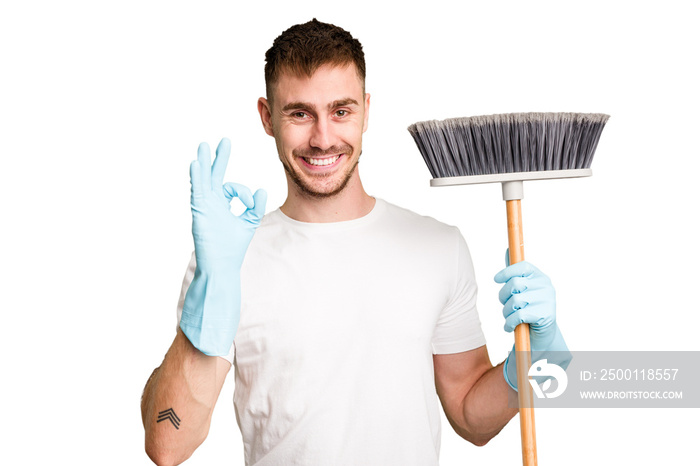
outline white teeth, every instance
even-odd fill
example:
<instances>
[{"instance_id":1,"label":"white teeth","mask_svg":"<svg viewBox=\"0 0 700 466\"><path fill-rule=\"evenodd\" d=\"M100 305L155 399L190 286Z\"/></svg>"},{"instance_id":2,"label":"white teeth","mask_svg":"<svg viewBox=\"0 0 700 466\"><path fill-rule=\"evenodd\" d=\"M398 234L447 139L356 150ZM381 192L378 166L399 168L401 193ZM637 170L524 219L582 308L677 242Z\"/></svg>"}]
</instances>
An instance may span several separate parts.
<instances>
[{"instance_id":1,"label":"white teeth","mask_svg":"<svg viewBox=\"0 0 700 466\"><path fill-rule=\"evenodd\" d=\"M321 159L309 158L305 158L304 160L311 165L318 166L324 166L332 164L336 161L337 161L340 156L339 155L333 157Z\"/></svg>"}]
</instances>

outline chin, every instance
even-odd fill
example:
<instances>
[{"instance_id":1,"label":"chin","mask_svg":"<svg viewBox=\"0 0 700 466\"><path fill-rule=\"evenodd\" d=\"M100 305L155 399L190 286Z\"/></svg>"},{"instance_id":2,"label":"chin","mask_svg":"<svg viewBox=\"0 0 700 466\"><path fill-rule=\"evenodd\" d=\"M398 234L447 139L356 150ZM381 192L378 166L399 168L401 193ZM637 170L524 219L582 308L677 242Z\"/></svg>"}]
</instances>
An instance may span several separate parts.
<instances>
[{"instance_id":1,"label":"chin","mask_svg":"<svg viewBox=\"0 0 700 466\"><path fill-rule=\"evenodd\" d=\"M337 196L347 189L349 184L356 172L359 159L349 162L353 164L351 169L345 173L332 175L333 178L340 177L332 182L328 183L329 180L325 179L326 183L322 185L315 183L313 179L304 178L292 170L285 164L285 168L290 178L301 194L316 199L329 199Z\"/></svg>"}]
</instances>

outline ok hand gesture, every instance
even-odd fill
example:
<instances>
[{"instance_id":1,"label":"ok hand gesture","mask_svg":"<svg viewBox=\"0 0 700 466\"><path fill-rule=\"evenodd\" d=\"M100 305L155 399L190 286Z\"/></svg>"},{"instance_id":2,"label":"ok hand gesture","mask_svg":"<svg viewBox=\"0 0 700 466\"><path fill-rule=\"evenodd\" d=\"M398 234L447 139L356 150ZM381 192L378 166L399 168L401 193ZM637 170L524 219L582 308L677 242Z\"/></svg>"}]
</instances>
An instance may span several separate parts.
<instances>
[{"instance_id":1,"label":"ok hand gesture","mask_svg":"<svg viewBox=\"0 0 700 466\"><path fill-rule=\"evenodd\" d=\"M239 270L248 246L264 214L267 194L264 190L259 190L253 195L248 188L240 184L228 182L224 184L223 180L230 154L230 140L223 138L216 149L216 157L212 166L209 146L206 142L199 145L197 159L190 164L191 194L192 230L198 267L235 267ZM247 208L239 217L231 212L230 202L236 196Z\"/></svg>"},{"instance_id":2,"label":"ok hand gesture","mask_svg":"<svg viewBox=\"0 0 700 466\"><path fill-rule=\"evenodd\" d=\"M247 187L234 183L222 183L230 153L230 141L224 137L218 146L215 159L212 166L209 146L205 142L199 145L197 160L190 165L191 191L192 228L195 247L196 267L195 274L186 294L179 326L193 345L203 353L210 356L225 356L229 352L235 336L240 318L241 297L240 270L248 246L264 214L267 195L264 190L259 190L253 195ZM231 212L230 202L236 196L247 208L239 217Z\"/></svg>"}]
</instances>

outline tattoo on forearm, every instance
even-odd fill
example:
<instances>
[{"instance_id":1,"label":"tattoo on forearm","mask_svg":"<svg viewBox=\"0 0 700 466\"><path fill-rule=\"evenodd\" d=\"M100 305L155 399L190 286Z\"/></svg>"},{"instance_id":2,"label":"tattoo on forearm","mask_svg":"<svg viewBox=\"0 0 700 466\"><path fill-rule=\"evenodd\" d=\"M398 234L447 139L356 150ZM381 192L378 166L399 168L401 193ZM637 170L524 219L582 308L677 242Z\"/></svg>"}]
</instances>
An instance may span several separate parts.
<instances>
[{"instance_id":1,"label":"tattoo on forearm","mask_svg":"<svg viewBox=\"0 0 700 466\"><path fill-rule=\"evenodd\" d=\"M165 420L170 420L174 427L179 430L179 426L181 421L172 408L159 412L157 422L158 423Z\"/></svg>"}]
</instances>

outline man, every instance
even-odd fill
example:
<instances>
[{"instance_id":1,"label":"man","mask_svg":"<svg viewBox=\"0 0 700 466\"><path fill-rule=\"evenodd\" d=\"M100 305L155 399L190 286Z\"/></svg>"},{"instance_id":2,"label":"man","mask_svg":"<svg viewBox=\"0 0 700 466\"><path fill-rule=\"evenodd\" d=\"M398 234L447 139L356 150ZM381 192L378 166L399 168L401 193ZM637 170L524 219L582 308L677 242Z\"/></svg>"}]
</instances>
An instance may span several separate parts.
<instances>
[{"instance_id":1,"label":"man","mask_svg":"<svg viewBox=\"0 0 700 466\"><path fill-rule=\"evenodd\" d=\"M181 325L164 361L148 380L142 403L147 453L158 464L178 464L188 458L207 436L214 405L231 364L235 365L236 389L234 399L237 418L243 437L247 465L438 465L440 426L438 398L455 432L476 445L485 445L518 411L507 403L515 391L514 364L491 366L476 309L476 286L469 251L458 230L366 194L358 170L363 134L367 129L371 96L364 89L365 65L361 44L343 29L314 20L283 32L266 55L267 98L260 98L258 108L265 131L274 138L287 177L288 195L283 205L263 218L265 195L261 190L252 195L244 186L222 182L231 143L223 139L211 167L208 146L202 144L191 168L194 256L184 282L179 312ZM501 292L507 331L523 320L531 323L532 349L565 349L554 318L554 294L548 279L531 265L520 263L499 273L496 280L506 284ZM238 218L230 212L227 202L238 196L248 209Z\"/></svg>"}]
</instances>

